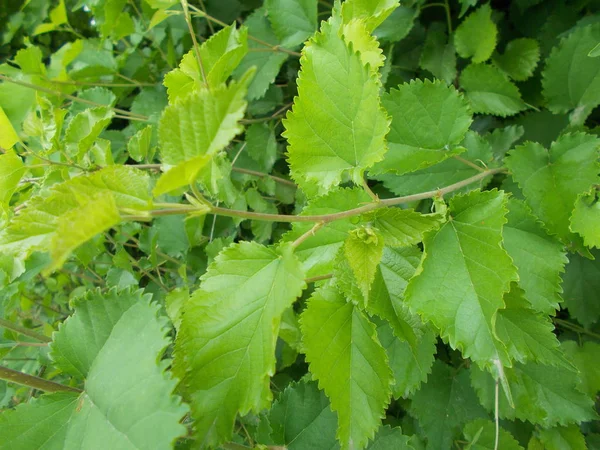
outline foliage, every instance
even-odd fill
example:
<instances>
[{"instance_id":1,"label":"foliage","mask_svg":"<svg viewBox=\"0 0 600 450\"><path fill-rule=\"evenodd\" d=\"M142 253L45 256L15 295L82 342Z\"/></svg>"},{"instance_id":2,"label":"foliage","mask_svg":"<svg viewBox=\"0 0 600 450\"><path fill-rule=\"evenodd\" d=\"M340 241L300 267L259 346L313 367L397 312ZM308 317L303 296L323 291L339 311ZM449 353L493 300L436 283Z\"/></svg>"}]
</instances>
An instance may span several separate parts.
<instances>
[{"instance_id":1,"label":"foliage","mask_svg":"<svg viewBox=\"0 0 600 450\"><path fill-rule=\"evenodd\" d=\"M597 448L600 443L598 407L600 342L600 6L595 1L517 0L502 3L473 0L203 0L33 0L3 4L0 10L0 449L197 449L527 449Z\"/></svg>"}]
</instances>

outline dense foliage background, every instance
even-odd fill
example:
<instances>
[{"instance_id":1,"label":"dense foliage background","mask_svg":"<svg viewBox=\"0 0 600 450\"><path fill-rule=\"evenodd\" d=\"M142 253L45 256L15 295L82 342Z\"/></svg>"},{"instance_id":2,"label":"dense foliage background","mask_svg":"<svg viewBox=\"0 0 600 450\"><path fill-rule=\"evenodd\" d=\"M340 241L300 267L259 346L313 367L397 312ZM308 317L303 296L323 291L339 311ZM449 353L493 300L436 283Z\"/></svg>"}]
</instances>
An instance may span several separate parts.
<instances>
[{"instance_id":1,"label":"dense foliage background","mask_svg":"<svg viewBox=\"0 0 600 450\"><path fill-rule=\"evenodd\" d=\"M0 409L0 449L267 448L312 449L600 449L597 394L600 389L600 215L599 189L600 3L593 0L436 1L352 0L121 0L34 0L0 2Z\"/></svg>"}]
</instances>

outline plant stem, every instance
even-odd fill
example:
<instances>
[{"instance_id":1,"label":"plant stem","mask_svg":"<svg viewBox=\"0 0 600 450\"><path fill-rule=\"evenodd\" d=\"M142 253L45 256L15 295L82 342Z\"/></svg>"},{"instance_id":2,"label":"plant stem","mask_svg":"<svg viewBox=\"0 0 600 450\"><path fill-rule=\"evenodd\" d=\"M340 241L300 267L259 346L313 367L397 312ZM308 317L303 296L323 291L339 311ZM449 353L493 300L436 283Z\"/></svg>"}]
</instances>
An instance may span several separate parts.
<instances>
[{"instance_id":1,"label":"plant stem","mask_svg":"<svg viewBox=\"0 0 600 450\"><path fill-rule=\"evenodd\" d=\"M568 321L556 318L554 318L553 321L554 323L570 330L576 332L580 334L584 334L597 339L600 339L600 334L595 333L585 329L585 328L579 326Z\"/></svg>"},{"instance_id":2,"label":"plant stem","mask_svg":"<svg viewBox=\"0 0 600 450\"><path fill-rule=\"evenodd\" d=\"M210 90L208 84L206 75L200 54L199 50L199 46L196 37L191 20L189 12L189 6L187 0L181 0L181 4L183 8L184 16L185 20L187 24L191 39L193 44L195 56L205 85Z\"/></svg>"},{"instance_id":3,"label":"plant stem","mask_svg":"<svg viewBox=\"0 0 600 450\"><path fill-rule=\"evenodd\" d=\"M292 248L296 248L300 245L307 239L311 236L314 236L316 232L317 231L325 225L325 222L318 222L309 230L303 234L292 243Z\"/></svg>"},{"instance_id":4,"label":"plant stem","mask_svg":"<svg viewBox=\"0 0 600 450\"><path fill-rule=\"evenodd\" d=\"M305 279L305 283L307 283L307 284L316 282L329 279L333 277L333 274L327 274L325 275L317 276Z\"/></svg>"},{"instance_id":5,"label":"plant stem","mask_svg":"<svg viewBox=\"0 0 600 450\"><path fill-rule=\"evenodd\" d=\"M51 342L51 338L41 334L29 329L13 323L5 319L0 318L0 327L3 327L23 335L37 340L41 342L47 343Z\"/></svg>"},{"instance_id":6,"label":"plant stem","mask_svg":"<svg viewBox=\"0 0 600 450\"><path fill-rule=\"evenodd\" d=\"M276 176L252 170L234 167L232 167L232 170L239 173L260 177L268 177L279 183L295 188L297 187L295 183L289 180Z\"/></svg>"},{"instance_id":7,"label":"plant stem","mask_svg":"<svg viewBox=\"0 0 600 450\"><path fill-rule=\"evenodd\" d=\"M77 388L72 387L53 382L48 380L13 370L3 366L0 366L0 379L10 382L26 386L47 392L69 392L80 393L84 391Z\"/></svg>"}]
</instances>

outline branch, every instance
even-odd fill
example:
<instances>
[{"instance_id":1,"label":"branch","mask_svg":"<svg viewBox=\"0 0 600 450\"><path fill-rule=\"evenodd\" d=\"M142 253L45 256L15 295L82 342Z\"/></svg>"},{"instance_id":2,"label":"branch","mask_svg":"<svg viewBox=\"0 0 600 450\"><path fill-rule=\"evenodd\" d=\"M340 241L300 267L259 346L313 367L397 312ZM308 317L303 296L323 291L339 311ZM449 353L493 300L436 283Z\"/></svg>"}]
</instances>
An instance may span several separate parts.
<instances>
[{"instance_id":1,"label":"branch","mask_svg":"<svg viewBox=\"0 0 600 450\"><path fill-rule=\"evenodd\" d=\"M84 391L77 388L72 387L53 382L48 380L13 370L3 366L0 366L0 379L10 382L26 386L47 392L69 392L80 393Z\"/></svg>"},{"instance_id":2,"label":"branch","mask_svg":"<svg viewBox=\"0 0 600 450\"><path fill-rule=\"evenodd\" d=\"M15 332L29 337L37 340L41 342L47 343L51 342L51 338L44 335L38 333L32 330L13 323L0 317L0 327L6 328Z\"/></svg>"}]
</instances>

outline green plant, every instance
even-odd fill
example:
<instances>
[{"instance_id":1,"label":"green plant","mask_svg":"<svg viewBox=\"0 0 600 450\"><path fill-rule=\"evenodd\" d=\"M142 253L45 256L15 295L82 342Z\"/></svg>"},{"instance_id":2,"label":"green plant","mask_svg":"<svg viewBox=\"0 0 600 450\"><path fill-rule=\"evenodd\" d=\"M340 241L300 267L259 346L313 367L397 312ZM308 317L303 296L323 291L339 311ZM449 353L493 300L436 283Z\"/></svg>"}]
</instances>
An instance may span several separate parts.
<instances>
[{"instance_id":1,"label":"green plant","mask_svg":"<svg viewBox=\"0 0 600 450\"><path fill-rule=\"evenodd\" d=\"M600 102L600 6L594 1L516 0L512 2L389 0L226 0L122 0L68 1L33 0L0 12L3 21L0 76L0 325L4 330L0 344L0 449L142 448L437 449L591 449L600 446L596 404L600 381L600 234L598 106Z\"/></svg>"}]
</instances>

